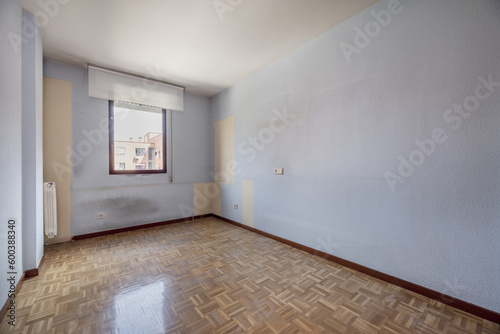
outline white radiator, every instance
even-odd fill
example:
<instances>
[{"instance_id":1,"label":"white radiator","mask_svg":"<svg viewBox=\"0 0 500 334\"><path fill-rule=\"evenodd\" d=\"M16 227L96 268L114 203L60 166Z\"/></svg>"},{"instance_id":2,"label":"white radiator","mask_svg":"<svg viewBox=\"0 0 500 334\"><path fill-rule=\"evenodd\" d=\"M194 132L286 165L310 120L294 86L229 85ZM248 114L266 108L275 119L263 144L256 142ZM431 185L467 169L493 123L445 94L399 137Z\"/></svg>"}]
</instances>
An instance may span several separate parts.
<instances>
[{"instance_id":1,"label":"white radiator","mask_svg":"<svg viewBox=\"0 0 500 334\"><path fill-rule=\"evenodd\" d=\"M57 207L56 186L54 182L45 182L44 185L44 220L45 234L49 237L47 238L52 238L57 235Z\"/></svg>"}]
</instances>

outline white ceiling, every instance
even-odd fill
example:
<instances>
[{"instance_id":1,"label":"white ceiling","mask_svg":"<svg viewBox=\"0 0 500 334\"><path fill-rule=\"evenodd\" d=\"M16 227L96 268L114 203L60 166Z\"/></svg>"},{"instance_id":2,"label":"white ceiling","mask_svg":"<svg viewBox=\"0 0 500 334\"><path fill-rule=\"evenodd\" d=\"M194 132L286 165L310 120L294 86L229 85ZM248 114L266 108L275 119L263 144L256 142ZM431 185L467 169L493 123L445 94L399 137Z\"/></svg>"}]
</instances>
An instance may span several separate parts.
<instances>
[{"instance_id":1,"label":"white ceiling","mask_svg":"<svg viewBox=\"0 0 500 334\"><path fill-rule=\"evenodd\" d=\"M37 13L42 27L45 57L62 62L80 66L90 63L159 79L185 86L188 92L208 96L215 95L271 62L358 13L379 0L130 0L21 0L23 7L33 13ZM220 12L216 10L214 4L222 4ZM44 8L43 3L59 4Z\"/></svg>"}]
</instances>

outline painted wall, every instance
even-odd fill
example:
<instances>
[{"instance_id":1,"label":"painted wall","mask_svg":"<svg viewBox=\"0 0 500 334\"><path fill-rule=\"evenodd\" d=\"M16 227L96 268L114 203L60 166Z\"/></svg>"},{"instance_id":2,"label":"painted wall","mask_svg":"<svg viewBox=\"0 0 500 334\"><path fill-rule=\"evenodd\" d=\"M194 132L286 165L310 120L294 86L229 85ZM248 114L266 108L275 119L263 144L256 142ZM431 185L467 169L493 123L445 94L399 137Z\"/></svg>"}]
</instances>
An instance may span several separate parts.
<instances>
[{"instance_id":1,"label":"painted wall","mask_svg":"<svg viewBox=\"0 0 500 334\"><path fill-rule=\"evenodd\" d=\"M44 249L43 226L43 147L42 118L43 72L42 37L33 14L23 10L24 29L29 32L22 49L23 65L23 75L22 79L23 91L22 142L22 156L23 162L22 166L23 180L23 238L24 268L28 270L37 268L42 258Z\"/></svg>"},{"instance_id":2,"label":"painted wall","mask_svg":"<svg viewBox=\"0 0 500 334\"><path fill-rule=\"evenodd\" d=\"M209 99L189 94L185 94L185 112L173 112L172 118L173 126L172 141L166 145L172 150L173 162L173 176L174 182L170 184L170 175L109 175L109 155L107 126L108 114L108 101L88 97L87 70L47 60L44 63L44 76L69 81L72 85L72 141L71 150L66 150L67 158L72 160L71 175L71 236L192 216L193 212L194 183L210 182L210 130ZM97 220L97 212L105 213L105 219Z\"/></svg>"},{"instance_id":3,"label":"painted wall","mask_svg":"<svg viewBox=\"0 0 500 334\"><path fill-rule=\"evenodd\" d=\"M72 163L70 159L67 159L67 152L70 151L72 140L72 83L69 81L50 78L44 78L44 94L43 107L44 111L43 120L43 144L44 162L43 177L44 182L56 182L57 210L57 236L50 238L44 236L46 244L65 242L71 240L71 188L72 180L71 169Z\"/></svg>"},{"instance_id":4,"label":"painted wall","mask_svg":"<svg viewBox=\"0 0 500 334\"><path fill-rule=\"evenodd\" d=\"M212 131L219 120L235 115L235 157L237 164L235 184L222 189L222 216L242 222L244 216L235 212L233 204L243 200L241 180L253 180L254 224L256 228L499 312L500 302L497 291L500 284L500 173L500 83L500 2L492 0L470 1L405 1L382 1L312 41L281 58L212 99L211 104ZM285 176L273 176L273 168L285 168Z\"/></svg>"},{"instance_id":5,"label":"painted wall","mask_svg":"<svg viewBox=\"0 0 500 334\"><path fill-rule=\"evenodd\" d=\"M10 276L8 272L17 272L14 283L18 282L23 273L22 214L22 47L14 47L11 43L12 38L22 36L22 8L18 1L14 0L0 1L0 71L1 75L0 86L0 153L0 162L1 166L0 181L2 188L0 192L0 243L2 251L0 251L0 306L6 301L10 285L7 280ZM11 218L16 221L15 237L15 251L16 261L14 270L8 267L8 222Z\"/></svg>"}]
</instances>

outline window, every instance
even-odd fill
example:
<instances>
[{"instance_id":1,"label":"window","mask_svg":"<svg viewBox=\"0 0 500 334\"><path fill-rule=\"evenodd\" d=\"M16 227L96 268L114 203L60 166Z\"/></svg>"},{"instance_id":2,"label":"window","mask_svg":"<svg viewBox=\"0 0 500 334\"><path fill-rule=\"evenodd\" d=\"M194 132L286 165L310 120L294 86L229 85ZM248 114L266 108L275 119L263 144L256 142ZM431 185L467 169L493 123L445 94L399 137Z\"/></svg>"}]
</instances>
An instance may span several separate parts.
<instances>
[{"instance_id":1,"label":"window","mask_svg":"<svg viewBox=\"0 0 500 334\"><path fill-rule=\"evenodd\" d=\"M145 156L145 148L136 148L135 151L136 152L135 155L137 157L141 157ZM140 140L142 140L141 138Z\"/></svg>"},{"instance_id":2,"label":"window","mask_svg":"<svg viewBox=\"0 0 500 334\"><path fill-rule=\"evenodd\" d=\"M137 174L166 173L166 110L160 108L119 101L109 101L109 158L110 174Z\"/></svg>"}]
</instances>

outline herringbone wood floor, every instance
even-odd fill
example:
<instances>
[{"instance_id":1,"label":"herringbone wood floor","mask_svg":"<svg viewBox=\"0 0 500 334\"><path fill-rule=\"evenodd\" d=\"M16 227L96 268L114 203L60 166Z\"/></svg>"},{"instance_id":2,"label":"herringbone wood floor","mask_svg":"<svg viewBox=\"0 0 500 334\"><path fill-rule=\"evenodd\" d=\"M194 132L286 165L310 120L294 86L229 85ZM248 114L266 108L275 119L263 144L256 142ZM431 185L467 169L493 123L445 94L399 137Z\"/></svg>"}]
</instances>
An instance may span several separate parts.
<instances>
[{"instance_id":1,"label":"herringbone wood floor","mask_svg":"<svg viewBox=\"0 0 500 334\"><path fill-rule=\"evenodd\" d=\"M25 281L17 298L17 325L11 328L4 319L0 328L1 333L266 333L451 333L455 334L476 333L500 333L500 326L495 324L410 292L248 231L214 219L210 218L192 222L135 231L46 247L46 258L40 276Z\"/></svg>"}]
</instances>

